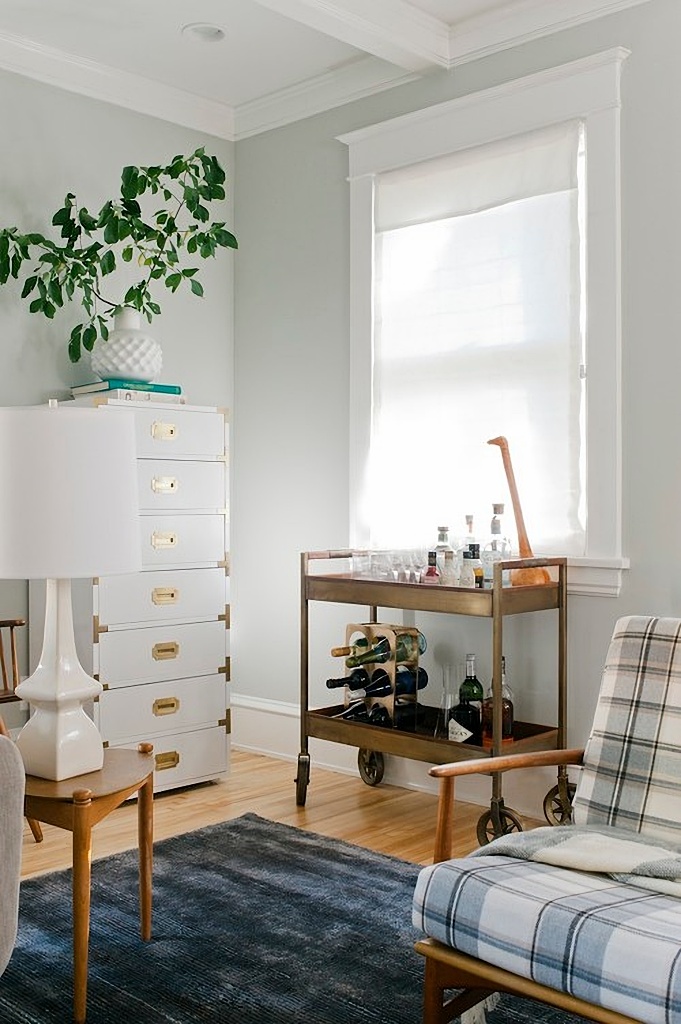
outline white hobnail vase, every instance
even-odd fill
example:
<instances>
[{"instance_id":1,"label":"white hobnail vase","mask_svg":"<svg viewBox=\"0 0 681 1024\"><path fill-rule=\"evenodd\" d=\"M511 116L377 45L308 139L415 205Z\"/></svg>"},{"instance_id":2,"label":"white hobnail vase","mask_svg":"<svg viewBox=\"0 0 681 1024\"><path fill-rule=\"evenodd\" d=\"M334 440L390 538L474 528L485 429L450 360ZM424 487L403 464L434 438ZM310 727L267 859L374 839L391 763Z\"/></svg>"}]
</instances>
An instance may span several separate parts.
<instances>
[{"instance_id":1,"label":"white hobnail vase","mask_svg":"<svg viewBox=\"0 0 681 1024\"><path fill-rule=\"evenodd\" d=\"M110 333L107 341L98 340L91 354L91 367L94 373L103 380L112 379L122 379L141 382L152 382L158 378L162 367L162 347L141 326L141 315L138 311L128 307L123 307L114 315L114 328Z\"/></svg>"}]
</instances>

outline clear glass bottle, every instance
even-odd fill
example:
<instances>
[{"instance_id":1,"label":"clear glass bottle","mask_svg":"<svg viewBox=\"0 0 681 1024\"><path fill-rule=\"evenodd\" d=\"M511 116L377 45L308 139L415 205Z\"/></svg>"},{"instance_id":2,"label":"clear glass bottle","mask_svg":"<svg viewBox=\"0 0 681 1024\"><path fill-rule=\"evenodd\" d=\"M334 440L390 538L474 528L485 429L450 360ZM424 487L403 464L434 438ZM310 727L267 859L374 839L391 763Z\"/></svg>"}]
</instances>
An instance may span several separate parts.
<instances>
[{"instance_id":1,"label":"clear glass bottle","mask_svg":"<svg viewBox=\"0 0 681 1024\"><path fill-rule=\"evenodd\" d=\"M436 561L437 567L441 575L444 573L445 561L448 552L453 552L453 548L449 539L449 526L438 526L438 535L437 542L435 546L436 554Z\"/></svg>"},{"instance_id":2,"label":"clear glass bottle","mask_svg":"<svg viewBox=\"0 0 681 1024\"><path fill-rule=\"evenodd\" d=\"M423 584L436 585L440 583L440 572L437 565L437 552L434 550L428 552L428 564L426 570L423 574L421 581Z\"/></svg>"},{"instance_id":3,"label":"clear glass bottle","mask_svg":"<svg viewBox=\"0 0 681 1024\"><path fill-rule=\"evenodd\" d=\"M490 525L490 534L482 552L482 559L484 578L484 587L491 588L493 584L493 569L495 562L510 558L511 549L509 539L504 535L502 519L504 512L504 503L494 503L493 508L493 515ZM510 585L510 570L504 570L502 574L502 585Z\"/></svg>"},{"instance_id":4,"label":"clear glass bottle","mask_svg":"<svg viewBox=\"0 0 681 1024\"><path fill-rule=\"evenodd\" d=\"M475 577L473 563L473 556L471 550L466 548L463 553L459 582L459 587L475 588Z\"/></svg>"},{"instance_id":5,"label":"clear glass bottle","mask_svg":"<svg viewBox=\"0 0 681 1024\"><path fill-rule=\"evenodd\" d=\"M501 691L502 713L502 741L513 739L514 708L512 692L507 682L506 672L505 657L501 658ZM482 704L482 734L483 740L491 741L493 737L493 713L494 705L492 684Z\"/></svg>"},{"instance_id":6,"label":"clear glass bottle","mask_svg":"<svg viewBox=\"0 0 681 1024\"><path fill-rule=\"evenodd\" d=\"M445 551L444 567L441 571L441 576L440 581L442 585L454 587L459 585L459 574L456 561L455 552L451 548Z\"/></svg>"}]
</instances>

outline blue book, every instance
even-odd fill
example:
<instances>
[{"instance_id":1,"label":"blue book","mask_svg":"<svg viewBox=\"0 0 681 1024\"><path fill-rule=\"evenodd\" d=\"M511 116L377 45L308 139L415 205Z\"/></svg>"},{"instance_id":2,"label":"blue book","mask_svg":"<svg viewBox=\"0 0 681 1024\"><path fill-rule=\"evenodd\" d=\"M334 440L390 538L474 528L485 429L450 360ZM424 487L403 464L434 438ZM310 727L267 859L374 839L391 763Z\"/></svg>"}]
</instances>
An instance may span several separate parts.
<instances>
[{"instance_id":1,"label":"blue book","mask_svg":"<svg viewBox=\"0 0 681 1024\"><path fill-rule=\"evenodd\" d=\"M139 382L112 378L71 387L71 395L76 396L97 392L117 390L127 390L151 392L178 395L182 393L181 386L173 384Z\"/></svg>"}]
</instances>

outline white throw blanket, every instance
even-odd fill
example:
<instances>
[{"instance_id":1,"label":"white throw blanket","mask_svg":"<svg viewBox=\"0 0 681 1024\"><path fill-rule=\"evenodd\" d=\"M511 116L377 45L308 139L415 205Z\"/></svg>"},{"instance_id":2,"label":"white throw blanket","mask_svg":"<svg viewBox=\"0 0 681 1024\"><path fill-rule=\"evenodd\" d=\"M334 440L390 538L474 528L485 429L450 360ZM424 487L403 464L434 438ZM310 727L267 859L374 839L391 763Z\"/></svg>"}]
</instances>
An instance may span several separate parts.
<instances>
[{"instance_id":1,"label":"white throw blanket","mask_svg":"<svg viewBox=\"0 0 681 1024\"><path fill-rule=\"evenodd\" d=\"M615 880L681 898L681 846L618 829L605 827L574 826L545 827L500 837L488 845L475 851L471 856L508 856L586 872L606 874Z\"/></svg>"}]
</instances>

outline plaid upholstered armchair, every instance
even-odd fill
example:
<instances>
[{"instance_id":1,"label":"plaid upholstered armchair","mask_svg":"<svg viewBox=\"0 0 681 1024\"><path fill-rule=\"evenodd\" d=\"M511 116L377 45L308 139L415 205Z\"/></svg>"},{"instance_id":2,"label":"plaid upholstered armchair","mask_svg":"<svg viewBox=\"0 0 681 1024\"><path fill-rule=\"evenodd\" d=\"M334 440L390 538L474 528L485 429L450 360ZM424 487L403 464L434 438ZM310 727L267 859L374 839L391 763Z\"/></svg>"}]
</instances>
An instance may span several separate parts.
<instances>
[{"instance_id":1,"label":"plaid upholstered armchair","mask_svg":"<svg viewBox=\"0 0 681 1024\"><path fill-rule=\"evenodd\" d=\"M609 648L591 734L585 750L544 752L438 766L430 772L441 780L435 863L421 871L414 897L413 922L428 936L415 947L426 957L423 1024L443 1024L495 992L510 992L551 1004L606 1024L681 1024L681 619L629 617L617 621ZM573 824L503 836L464 859L447 859L455 776L466 773L561 763L582 765L573 805ZM460 990L447 1000L445 989Z\"/></svg>"}]
</instances>

